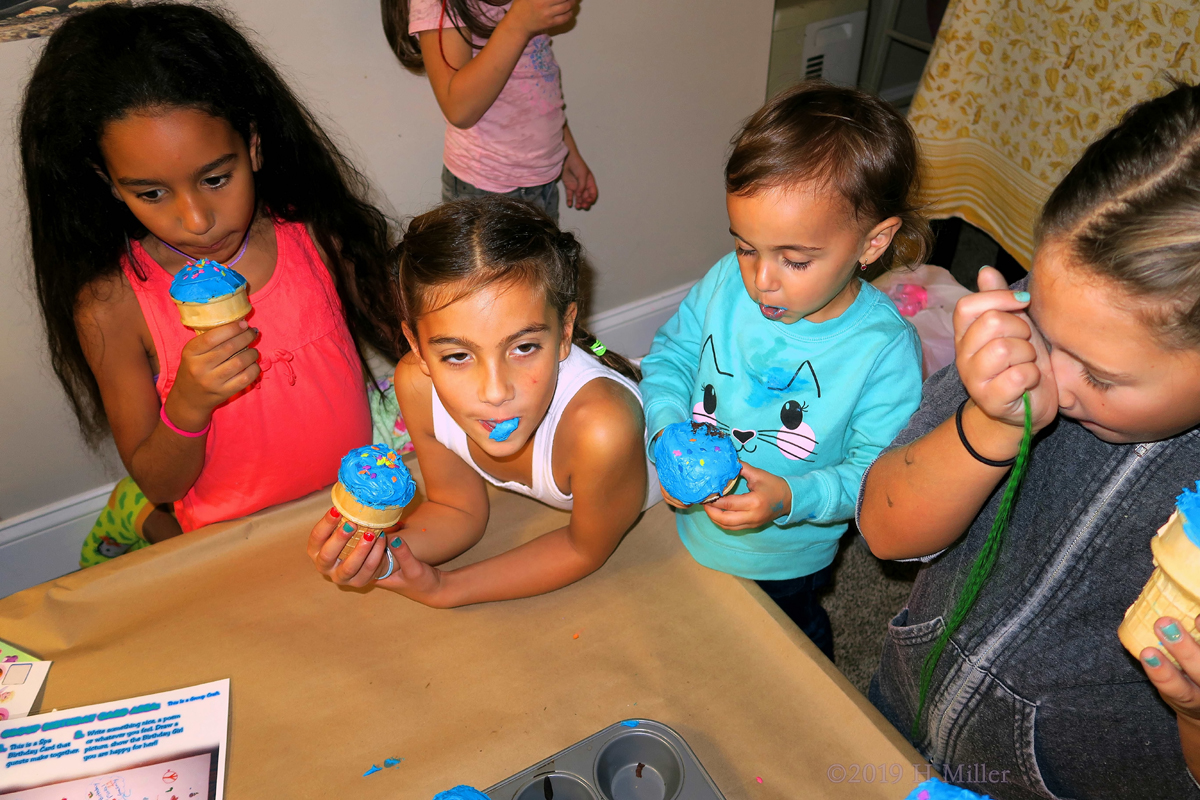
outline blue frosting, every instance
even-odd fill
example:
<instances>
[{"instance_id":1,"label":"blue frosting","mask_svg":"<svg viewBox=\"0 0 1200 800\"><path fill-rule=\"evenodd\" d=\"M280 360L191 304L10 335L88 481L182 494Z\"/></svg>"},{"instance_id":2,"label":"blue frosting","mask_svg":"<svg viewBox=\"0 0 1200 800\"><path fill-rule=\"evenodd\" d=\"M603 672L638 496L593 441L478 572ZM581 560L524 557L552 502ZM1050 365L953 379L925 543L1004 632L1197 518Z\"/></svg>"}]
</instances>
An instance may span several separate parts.
<instances>
[{"instance_id":1,"label":"blue frosting","mask_svg":"<svg viewBox=\"0 0 1200 800\"><path fill-rule=\"evenodd\" d=\"M224 266L214 261L203 259L188 266L175 275L170 288L171 297L179 302L205 303L217 298L228 296L246 283L246 279L232 268Z\"/></svg>"},{"instance_id":2,"label":"blue frosting","mask_svg":"<svg viewBox=\"0 0 1200 800\"><path fill-rule=\"evenodd\" d=\"M450 789L439 793L435 795L434 800L490 800L487 795L472 787L464 785L460 785Z\"/></svg>"},{"instance_id":3,"label":"blue frosting","mask_svg":"<svg viewBox=\"0 0 1200 800\"><path fill-rule=\"evenodd\" d=\"M988 796L979 794L965 789L946 784L935 778L931 778L918 785L907 797L906 800L988 800Z\"/></svg>"},{"instance_id":4,"label":"blue frosting","mask_svg":"<svg viewBox=\"0 0 1200 800\"><path fill-rule=\"evenodd\" d=\"M1177 508L1184 518L1183 527L1186 535L1193 544L1200 547L1200 481L1197 481L1195 490L1185 488L1176 500Z\"/></svg>"},{"instance_id":5,"label":"blue frosting","mask_svg":"<svg viewBox=\"0 0 1200 800\"><path fill-rule=\"evenodd\" d=\"M733 441L709 423L682 422L668 425L654 444L655 465L661 485L674 498L682 503L691 504L699 502L713 493L720 493L741 471Z\"/></svg>"},{"instance_id":6,"label":"blue frosting","mask_svg":"<svg viewBox=\"0 0 1200 800\"><path fill-rule=\"evenodd\" d=\"M507 440L519 425L520 417L514 417L497 424L489 434L489 439L498 442L503 442Z\"/></svg>"},{"instance_id":7,"label":"blue frosting","mask_svg":"<svg viewBox=\"0 0 1200 800\"><path fill-rule=\"evenodd\" d=\"M351 450L342 460L337 479L361 504L378 509L403 507L411 501L415 492L415 486L411 474L394 451L381 443Z\"/></svg>"}]
</instances>

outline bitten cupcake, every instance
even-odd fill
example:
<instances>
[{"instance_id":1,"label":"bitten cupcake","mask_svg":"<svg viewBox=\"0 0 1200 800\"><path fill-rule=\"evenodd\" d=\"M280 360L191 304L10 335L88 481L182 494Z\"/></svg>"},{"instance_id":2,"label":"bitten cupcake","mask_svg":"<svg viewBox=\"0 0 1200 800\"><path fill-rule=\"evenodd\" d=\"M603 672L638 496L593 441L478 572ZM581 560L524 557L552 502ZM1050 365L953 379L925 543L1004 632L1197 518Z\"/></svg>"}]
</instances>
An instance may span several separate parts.
<instances>
[{"instance_id":1,"label":"bitten cupcake","mask_svg":"<svg viewBox=\"0 0 1200 800\"><path fill-rule=\"evenodd\" d=\"M660 483L670 504L680 508L697 503L707 503L731 492L736 484L741 468L733 441L714 426L708 423L690 421L667 425L654 443L655 464Z\"/></svg>"},{"instance_id":2,"label":"bitten cupcake","mask_svg":"<svg viewBox=\"0 0 1200 800\"><path fill-rule=\"evenodd\" d=\"M179 310L181 320L184 325L199 334L228 323L237 321L248 315L252 309L248 296L248 285L246 279L236 271L211 260L204 259L192 263L176 274L171 284L170 293Z\"/></svg>"},{"instance_id":3,"label":"bitten cupcake","mask_svg":"<svg viewBox=\"0 0 1200 800\"><path fill-rule=\"evenodd\" d=\"M345 559L353 550L366 531L377 532L390 527L399 521L404 506L411 502L415 492L415 485L410 472L393 450L380 443L352 450L341 461L337 482L331 491L333 504L344 518L356 524L359 528L345 546L339 558Z\"/></svg>"}]
</instances>

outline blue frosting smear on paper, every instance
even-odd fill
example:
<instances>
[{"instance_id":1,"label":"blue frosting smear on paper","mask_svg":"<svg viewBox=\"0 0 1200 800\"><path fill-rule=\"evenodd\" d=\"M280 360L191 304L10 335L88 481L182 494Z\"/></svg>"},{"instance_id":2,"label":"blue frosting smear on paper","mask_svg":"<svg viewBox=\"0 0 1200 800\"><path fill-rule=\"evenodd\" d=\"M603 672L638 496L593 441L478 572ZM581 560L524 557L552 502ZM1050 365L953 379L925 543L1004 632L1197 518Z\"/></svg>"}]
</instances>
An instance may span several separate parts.
<instances>
[{"instance_id":1,"label":"blue frosting smear on paper","mask_svg":"<svg viewBox=\"0 0 1200 800\"><path fill-rule=\"evenodd\" d=\"M342 460L337 479L359 503L373 508L382 509L406 506L412 499L415 492L415 484L409 471L394 450L382 444L375 444L350 451Z\"/></svg>"},{"instance_id":2,"label":"blue frosting smear on paper","mask_svg":"<svg viewBox=\"0 0 1200 800\"><path fill-rule=\"evenodd\" d=\"M1186 535L1193 544L1200 547L1200 481L1197 481L1195 490L1185 488L1176 500L1177 508L1184 518L1183 527Z\"/></svg>"},{"instance_id":3,"label":"blue frosting smear on paper","mask_svg":"<svg viewBox=\"0 0 1200 800\"><path fill-rule=\"evenodd\" d=\"M497 424L489 434L489 439L498 442L503 442L507 440L519 425L520 417L514 417Z\"/></svg>"},{"instance_id":4,"label":"blue frosting smear on paper","mask_svg":"<svg viewBox=\"0 0 1200 800\"><path fill-rule=\"evenodd\" d=\"M988 795L980 795L971 791L946 784L935 778L931 778L920 784L907 796L906 800L981 800L988 800Z\"/></svg>"},{"instance_id":5,"label":"blue frosting smear on paper","mask_svg":"<svg viewBox=\"0 0 1200 800\"><path fill-rule=\"evenodd\" d=\"M654 444L655 465L661 485L675 499L686 504L696 503L715 493L720 493L741 471L733 441L709 423L681 422L667 426Z\"/></svg>"},{"instance_id":6,"label":"blue frosting smear on paper","mask_svg":"<svg viewBox=\"0 0 1200 800\"><path fill-rule=\"evenodd\" d=\"M490 800L486 794L472 787L464 785L460 785L451 789L438 793L433 800Z\"/></svg>"},{"instance_id":7,"label":"blue frosting smear on paper","mask_svg":"<svg viewBox=\"0 0 1200 800\"><path fill-rule=\"evenodd\" d=\"M175 275L170 288L170 296L179 302L205 303L217 298L228 296L247 283L245 278L233 269L207 259L203 259L188 266Z\"/></svg>"}]
</instances>

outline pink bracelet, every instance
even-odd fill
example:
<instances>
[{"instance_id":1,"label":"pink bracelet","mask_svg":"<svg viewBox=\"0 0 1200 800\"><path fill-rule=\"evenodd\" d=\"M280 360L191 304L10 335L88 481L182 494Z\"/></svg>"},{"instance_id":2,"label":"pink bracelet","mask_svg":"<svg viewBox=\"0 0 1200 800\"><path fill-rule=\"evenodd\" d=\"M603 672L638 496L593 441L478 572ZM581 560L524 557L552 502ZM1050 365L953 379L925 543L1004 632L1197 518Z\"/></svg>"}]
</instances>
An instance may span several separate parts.
<instances>
[{"instance_id":1,"label":"pink bracelet","mask_svg":"<svg viewBox=\"0 0 1200 800\"><path fill-rule=\"evenodd\" d=\"M211 421L201 430L197 432L191 432L183 430L172 423L168 418L165 411L165 403L160 409L160 419L170 430L179 435L189 438L198 438L207 434L211 427Z\"/></svg>"}]
</instances>

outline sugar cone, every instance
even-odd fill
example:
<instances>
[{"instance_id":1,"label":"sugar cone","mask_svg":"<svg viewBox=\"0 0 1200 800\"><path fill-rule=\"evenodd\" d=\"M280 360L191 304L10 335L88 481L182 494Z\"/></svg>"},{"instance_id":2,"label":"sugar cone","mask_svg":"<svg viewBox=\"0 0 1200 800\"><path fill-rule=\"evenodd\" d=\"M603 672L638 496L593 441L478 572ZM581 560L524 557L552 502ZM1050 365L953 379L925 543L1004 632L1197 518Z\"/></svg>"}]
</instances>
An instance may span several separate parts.
<instances>
[{"instance_id":1,"label":"sugar cone","mask_svg":"<svg viewBox=\"0 0 1200 800\"><path fill-rule=\"evenodd\" d=\"M1151 541L1155 570L1140 595L1127 611L1118 631L1119 638L1128 651L1139 658L1142 650L1148 647L1156 647L1178 667L1177 662L1162 646L1154 626L1158 619L1165 616L1174 618L1194 638L1200 640L1194 622L1200 611L1200 548L1191 542L1184 530L1185 517L1177 510Z\"/></svg>"},{"instance_id":2,"label":"sugar cone","mask_svg":"<svg viewBox=\"0 0 1200 800\"><path fill-rule=\"evenodd\" d=\"M737 482L739 476L734 476L720 493L713 493L699 502L699 504L704 504L712 502L732 492ZM668 505L681 509L687 508L689 504L685 504L671 496L663 490L664 498Z\"/></svg>"},{"instance_id":3,"label":"sugar cone","mask_svg":"<svg viewBox=\"0 0 1200 800\"><path fill-rule=\"evenodd\" d=\"M399 521L403 508L398 506L384 509L378 509L359 503L339 481L334 486L331 493L333 504L344 518L355 523L358 527L353 536L348 540L338 559L346 559L361 539L364 532L368 530L377 533L392 526Z\"/></svg>"},{"instance_id":4,"label":"sugar cone","mask_svg":"<svg viewBox=\"0 0 1200 800\"><path fill-rule=\"evenodd\" d=\"M242 284L232 294L211 300L206 303L194 303L175 300L183 324L198 334L241 319L248 315L252 309L248 296L247 285Z\"/></svg>"}]
</instances>

